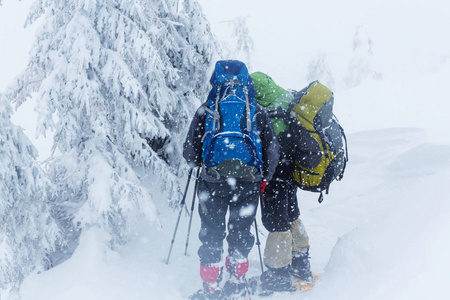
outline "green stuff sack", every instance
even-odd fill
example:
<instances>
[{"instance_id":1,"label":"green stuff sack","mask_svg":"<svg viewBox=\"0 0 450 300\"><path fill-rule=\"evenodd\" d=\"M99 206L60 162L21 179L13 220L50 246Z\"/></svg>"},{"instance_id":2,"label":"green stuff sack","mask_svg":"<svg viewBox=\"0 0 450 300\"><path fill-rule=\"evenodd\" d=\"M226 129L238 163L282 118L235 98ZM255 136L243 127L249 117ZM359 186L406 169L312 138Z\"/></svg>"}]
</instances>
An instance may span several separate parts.
<instances>
[{"instance_id":1,"label":"green stuff sack","mask_svg":"<svg viewBox=\"0 0 450 300\"><path fill-rule=\"evenodd\" d=\"M296 93L290 108L291 115L305 127L311 135L318 143L321 149L322 155L322 160L316 167L311 169L303 167L297 160L295 163L294 180L301 189L314 192L320 192L319 202L323 202L323 191L328 192L330 185L333 181L342 179L348 158L346 137L343 130L333 112L334 97L332 91L318 81L314 81L304 89Z\"/></svg>"}]
</instances>

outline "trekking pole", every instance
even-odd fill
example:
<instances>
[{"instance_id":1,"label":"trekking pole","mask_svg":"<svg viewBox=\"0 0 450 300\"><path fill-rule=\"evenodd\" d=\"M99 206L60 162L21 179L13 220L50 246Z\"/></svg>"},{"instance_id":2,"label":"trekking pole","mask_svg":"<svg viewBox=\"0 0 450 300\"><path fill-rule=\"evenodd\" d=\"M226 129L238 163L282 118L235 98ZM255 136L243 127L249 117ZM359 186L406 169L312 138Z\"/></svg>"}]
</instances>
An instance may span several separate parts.
<instances>
[{"instance_id":1,"label":"trekking pole","mask_svg":"<svg viewBox=\"0 0 450 300\"><path fill-rule=\"evenodd\" d=\"M255 222L256 237L257 241L256 244L258 247L260 261L260 265L261 267L262 273L264 272L262 258L260 246L261 244L259 238L257 223L256 219L255 217L254 224Z\"/></svg>"},{"instance_id":2,"label":"trekking pole","mask_svg":"<svg viewBox=\"0 0 450 300\"><path fill-rule=\"evenodd\" d=\"M176 224L170 248L166 262L166 264L168 264L175 239L181 215L183 211L183 206L185 205L185 201L189 185L191 177L193 170L193 168L192 167L189 171L186 185L184 193L182 200L180 204L181 205L180 210Z\"/></svg>"},{"instance_id":3,"label":"trekking pole","mask_svg":"<svg viewBox=\"0 0 450 300\"><path fill-rule=\"evenodd\" d=\"M187 256L187 252L189 241L191 227L194 210L195 204L195 200L197 189L199 179L200 167L197 170L195 178L196 178L194 187L193 198L191 208L190 220L189 221L187 237L186 242L185 251L184 255Z\"/></svg>"}]
</instances>

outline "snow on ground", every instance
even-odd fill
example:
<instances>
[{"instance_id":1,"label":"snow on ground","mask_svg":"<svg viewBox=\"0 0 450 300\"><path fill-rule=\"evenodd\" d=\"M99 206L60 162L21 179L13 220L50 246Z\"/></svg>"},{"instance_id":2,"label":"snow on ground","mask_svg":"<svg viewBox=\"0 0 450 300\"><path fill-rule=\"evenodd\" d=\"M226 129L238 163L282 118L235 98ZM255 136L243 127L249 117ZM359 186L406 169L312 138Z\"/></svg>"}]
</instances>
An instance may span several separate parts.
<instances>
[{"instance_id":1,"label":"snow on ground","mask_svg":"<svg viewBox=\"0 0 450 300\"><path fill-rule=\"evenodd\" d=\"M410 128L391 128L359 132L348 136L351 147L351 160L343 181L334 184L322 205L316 202L317 194L300 192L302 217L311 239L311 253L313 270L322 276L314 290L300 297L308 299L448 299L446 284L448 278L450 243L448 238L450 231L450 204L445 187L450 177L450 144L436 144L428 142L425 130ZM21 293L23 300L66 299L184 299L202 285L198 275L198 260L196 253L199 243L197 237L199 227L198 216L194 215L188 252L191 256L184 256L189 217L183 212L169 263L165 265L178 213L165 208L161 198L160 207L161 228L157 229L154 224L142 223L133 241L116 253L109 250L103 243L105 237L94 227L83 236L80 246L70 260L46 272L30 276L24 283ZM258 275L260 271L258 252L256 245L250 255L251 268L248 275ZM294 299L288 295L276 295L267 299ZM265 233L259 222L260 236L264 248ZM192 194L190 189L187 199L188 211L191 206Z\"/></svg>"},{"instance_id":2,"label":"snow on ground","mask_svg":"<svg viewBox=\"0 0 450 300\"><path fill-rule=\"evenodd\" d=\"M446 283L450 266L450 241L448 237L450 233L450 202L445 188L450 177L450 143L436 143L427 130L418 128L391 128L367 130L349 134L350 161L343 181L335 183L322 204L317 204L317 195L300 191L302 217L311 239L312 269L322 277L313 291L298 297L300 299L448 299ZM29 277L24 283L21 293L23 300L64 299L184 299L201 286L198 271L198 258L196 253L199 243L197 236L199 228L198 215L195 211L188 250L189 256L184 256L189 217L183 212L169 263L165 265L178 213L167 208L162 195L158 204L161 227L143 222L136 232L135 239L116 253L109 251L102 242L105 238L94 228L85 235L73 258L49 271ZM259 275L260 269L258 252L255 245L250 255L250 276ZM260 235L263 250L266 232L259 222ZM275 295L266 299L294 299L289 295ZM187 209L191 208L192 194L190 189L187 199Z\"/></svg>"},{"instance_id":3,"label":"snow on ground","mask_svg":"<svg viewBox=\"0 0 450 300\"><path fill-rule=\"evenodd\" d=\"M450 222L447 218L450 212L450 206L446 190L442 189L450 177L450 162L447 157L450 153L450 145L436 145L423 142L425 131L407 128L367 131L351 135L354 160L349 168L345 182L332 188L337 199L324 203L324 207L313 209L304 217L312 223L310 232L314 242L314 237L332 231L328 239L337 239L321 280L311 295L311 299L445 299L448 297L444 284L446 270L450 265L450 260L446 255L450 249L450 243L448 239ZM313 249L325 246L313 244Z\"/></svg>"}]
</instances>

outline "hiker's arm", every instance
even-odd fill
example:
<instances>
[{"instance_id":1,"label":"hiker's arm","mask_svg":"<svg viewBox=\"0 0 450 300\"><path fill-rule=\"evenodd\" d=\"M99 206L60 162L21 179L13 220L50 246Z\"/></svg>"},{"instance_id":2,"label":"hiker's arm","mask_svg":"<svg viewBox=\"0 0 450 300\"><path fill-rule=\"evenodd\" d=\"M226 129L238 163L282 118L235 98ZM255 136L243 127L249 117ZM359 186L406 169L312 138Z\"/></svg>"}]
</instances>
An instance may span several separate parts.
<instances>
[{"instance_id":1,"label":"hiker's arm","mask_svg":"<svg viewBox=\"0 0 450 300\"><path fill-rule=\"evenodd\" d=\"M321 150L317 141L308 133L307 129L297 122L292 122L291 126L294 128L291 131L294 136L293 139L295 143L294 159L300 163L304 167L309 168L313 168L317 166L320 162L322 158Z\"/></svg>"},{"instance_id":2,"label":"hiker's arm","mask_svg":"<svg viewBox=\"0 0 450 300\"><path fill-rule=\"evenodd\" d=\"M201 154L202 156L202 142L201 140L204 134L205 128L205 110L203 104L197 111L192 121L185 141L183 147L183 156L186 160L188 164L192 167L200 166L202 161Z\"/></svg>"},{"instance_id":3,"label":"hiker's arm","mask_svg":"<svg viewBox=\"0 0 450 300\"><path fill-rule=\"evenodd\" d=\"M271 180L277 166L279 158L279 144L274 130L271 122L265 109L261 108L257 110L257 120L258 130L260 133L260 137L262 145L263 174L263 180L269 181Z\"/></svg>"}]
</instances>

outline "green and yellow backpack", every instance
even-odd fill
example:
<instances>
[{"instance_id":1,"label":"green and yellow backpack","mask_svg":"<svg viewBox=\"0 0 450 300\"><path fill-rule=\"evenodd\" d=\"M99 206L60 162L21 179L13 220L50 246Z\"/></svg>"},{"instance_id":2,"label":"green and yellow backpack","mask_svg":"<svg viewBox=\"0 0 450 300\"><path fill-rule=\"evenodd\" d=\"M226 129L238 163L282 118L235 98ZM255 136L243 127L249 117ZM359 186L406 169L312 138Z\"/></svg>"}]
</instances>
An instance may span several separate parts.
<instances>
[{"instance_id":1,"label":"green and yellow backpack","mask_svg":"<svg viewBox=\"0 0 450 300\"><path fill-rule=\"evenodd\" d=\"M328 192L331 183L335 180L342 180L348 158L347 143L344 132L333 112L334 97L332 91L318 81L314 81L302 90L294 94L294 99L291 104L289 109L292 116L306 128L313 138L317 140L322 152L322 161L314 168L310 169L303 167L297 160L295 163L294 180L301 189L314 192L320 192L319 202L323 202L323 191Z\"/></svg>"}]
</instances>

